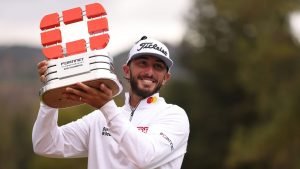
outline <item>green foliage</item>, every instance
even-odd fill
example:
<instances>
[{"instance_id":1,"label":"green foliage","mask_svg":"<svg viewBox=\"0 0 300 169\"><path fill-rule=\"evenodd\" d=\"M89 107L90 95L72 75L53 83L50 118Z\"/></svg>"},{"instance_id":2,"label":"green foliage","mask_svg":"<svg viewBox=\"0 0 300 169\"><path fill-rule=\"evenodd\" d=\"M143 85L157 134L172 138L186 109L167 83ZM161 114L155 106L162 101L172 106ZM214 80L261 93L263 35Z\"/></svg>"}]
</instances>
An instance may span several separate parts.
<instances>
[{"instance_id":1,"label":"green foliage","mask_svg":"<svg viewBox=\"0 0 300 169\"><path fill-rule=\"evenodd\" d=\"M65 158L63 159L49 158L38 156L34 158L29 167L31 169L37 169L41 168L46 169L53 169L60 168L65 169L63 168L78 169L86 169L87 167L87 158L71 158L67 159Z\"/></svg>"},{"instance_id":2,"label":"green foliage","mask_svg":"<svg viewBox=\"0 0 300 169\"><path fill-rule=\"evenodd\" d=\"M61 125L66 124L70 122L74 121L80 118L85 115L86 115L94 110L94 108L85 104L80 105L76 106L75 106L63 109L60 109L59 112L58 124Z\"/></svg>"}]
</instances>

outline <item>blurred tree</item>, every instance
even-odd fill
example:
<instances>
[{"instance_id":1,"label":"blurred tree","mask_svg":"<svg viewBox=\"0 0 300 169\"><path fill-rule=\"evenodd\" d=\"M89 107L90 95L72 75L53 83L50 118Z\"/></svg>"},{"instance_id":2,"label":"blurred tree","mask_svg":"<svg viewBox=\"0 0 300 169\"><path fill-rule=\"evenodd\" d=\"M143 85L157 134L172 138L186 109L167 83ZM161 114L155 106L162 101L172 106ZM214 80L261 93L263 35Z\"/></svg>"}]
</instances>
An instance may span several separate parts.
<instances>
[{"instance_id":1,"label":"blurred tree","mask_svg":"<svg viewBox=\"0 0 300 169\"><path fill-rule=\"evenodd\" d=\"M211 169L232 168L247 169L286 168L300 168L300 113L300 107L297 103L300 97L300 91L299 87L300 81L300 66L299 47L295 43L289 29L289 14L299 7L299 2L295 0L284 1L280 0L254 0L250 1L240 0L223 1L219 0L196 0L189 17L190 27L181 46L181 61L184 66L189 69L192 77L192 81L173 83L166 91L169 100L185 106L190 117L191 125L191 131L189 148L183 168Z\"/></svg>"}]
</instances>

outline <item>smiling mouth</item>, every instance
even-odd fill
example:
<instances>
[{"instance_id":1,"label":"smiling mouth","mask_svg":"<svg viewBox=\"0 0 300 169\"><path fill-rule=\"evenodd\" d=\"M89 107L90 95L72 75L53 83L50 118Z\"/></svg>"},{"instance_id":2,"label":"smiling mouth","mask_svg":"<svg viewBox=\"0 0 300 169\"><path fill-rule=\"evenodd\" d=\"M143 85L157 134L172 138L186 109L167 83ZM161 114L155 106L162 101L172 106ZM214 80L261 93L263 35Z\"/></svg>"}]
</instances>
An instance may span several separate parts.
<instances>
[{"instance_id":1,"label":"smiling mouth","mask_svg":"<svg viewBox=\"0 0 300 169\"><path fill-rule=\"evenodd\" d=\"M147 85L150 85L154 83L152 80L149 80L146 79L142 80L143 83Z\"/></svg>"},{"instance_id":2,"label":"smiling mouth","mask_svg":"<svg viewBox=\"0 0 300 169\"><path fill-rule=\"evenodd\" d=\"M143 84L148 85L155 84L156 82L157 81L152 78L141 78L143 77L139 78L139 79Z\"/></svg>"}]
</instances>

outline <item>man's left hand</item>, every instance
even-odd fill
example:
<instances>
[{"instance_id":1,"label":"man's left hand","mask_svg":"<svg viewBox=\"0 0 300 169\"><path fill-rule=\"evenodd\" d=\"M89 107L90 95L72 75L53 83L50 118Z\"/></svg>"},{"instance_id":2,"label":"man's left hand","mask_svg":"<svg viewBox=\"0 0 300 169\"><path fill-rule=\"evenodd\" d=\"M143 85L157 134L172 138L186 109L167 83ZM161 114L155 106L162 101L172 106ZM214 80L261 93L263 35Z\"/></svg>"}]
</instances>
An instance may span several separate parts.
<instances>
[{"instance_id":1,"label":"man's left hand","mask_svg":"<svg viewBox=\"0 0 300 169\"><path fill-rule=\"evenodd\" d=\"M109 101L112 100L113 96L113 93L111 89L107 87L104 83L99 84L99 88L94 88L87 85L83 83L76 83L76 88L67 87L63 97L70 100L79 101L90 105L98 109L100 108Z\"/></svg>"}]
</instances>

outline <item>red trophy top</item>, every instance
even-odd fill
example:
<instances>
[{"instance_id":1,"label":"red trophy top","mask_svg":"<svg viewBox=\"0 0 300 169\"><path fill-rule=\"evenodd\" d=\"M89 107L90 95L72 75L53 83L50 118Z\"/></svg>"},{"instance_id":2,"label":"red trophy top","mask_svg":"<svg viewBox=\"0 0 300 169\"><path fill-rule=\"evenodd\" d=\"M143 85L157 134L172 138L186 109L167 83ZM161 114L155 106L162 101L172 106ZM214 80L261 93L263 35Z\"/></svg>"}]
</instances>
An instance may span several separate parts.
<instances>
[{"instance_id":1,"label":"red trophy top","mask_svg":"<svg viewBox=\"0 0 300 169\"><path fill-rule=\"evenodd\" d=\"M46 15L42 18L40 23L41 35L41 42L43 46L43 53L47 59L55 59L76 54L87 52L87 50L93 50L104 49L107 45L109 41L108 27L108 23L105 10L101 4L97 3L93 3L91 4L85 5L85 10L79 7L74 8L62 11L62 17L57 13L53 13ZM64 36L62 33L64 28L74 26L74 23L85 24L87 25L87 27L89 38L80 37L76 40L68 42L63 41Z\"/></svg>"}]
</instances>

